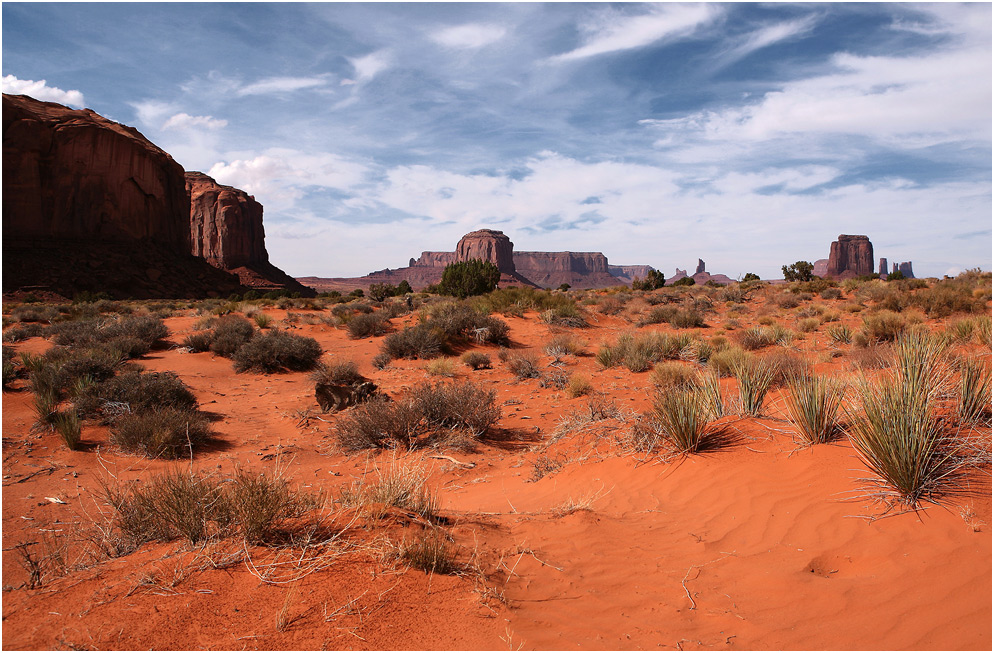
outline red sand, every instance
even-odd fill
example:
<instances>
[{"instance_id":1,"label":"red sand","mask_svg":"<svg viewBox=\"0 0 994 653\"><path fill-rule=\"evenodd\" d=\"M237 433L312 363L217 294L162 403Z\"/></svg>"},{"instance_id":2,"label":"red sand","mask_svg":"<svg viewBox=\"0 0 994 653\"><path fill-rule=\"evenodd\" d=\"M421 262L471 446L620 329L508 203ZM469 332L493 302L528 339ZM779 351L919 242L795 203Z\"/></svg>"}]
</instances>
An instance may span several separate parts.
<instances>
[{"instance_id":1,"label":"red sand","mask_svg":"<svg viewBox=\"0 0 994 653\"><path fill-rule=\"evenodd\" d=\"M85 451L69 452L52 432L32 432L31 396L23 380L3 396L3 645L5 649L99 648L124 649L952 649L991 649L991 501L989 480L979 477L974 492L918 512L880 516L885 508L862 494L861 478L869 475L847 442L799 449L775 392L763 419L724 418L741 440L731 447L703 455L669 459L626 452L618 439L629 426L609 418L548 444L560 418L589 404L532 381L514 382L491 348L479 348L494 357L494 369L474 372L457 363L458 376L493 386L504 409L500 427L531 436L532 443L518 448L481 447L478 453L442 451L398 455L399 461L428 465L463 562L474 556L481 575L431 576L382 559L373 546L350 552L308 575L295 565L261 566L276 561L271 550L247 548L252 563L299 582L263 582L244 559L226 566L223 555L240 553L242 544L230 540L202 551L177 542L145 546L130 555L95 563L30 589L15 544L58 537L97 517L101 482L146 476L187 462L152 461L118 452L102 427L84 426ZM334 449L333 414L301 423L299 411L317 408L308 374L234 374L230 360L173 348L154 352L139 361L148 371L173 370L193 389L204 409L220 417L213 426L224 445L195 455L194 467L229 472L237 465L254 470L282 467L303 490L337 490L392 460L390 454L343 455ZM425 378L422 361L397 361L381 372L370 365L382 339L349 340L344 329L301 325L293 332L316 337L331 358L354 359L381 390L395 397ZM649 377L619 368L601 370L591 355L570 360L569 371L583 370L624 414L647 409ZM532 314L508 319L515 344L533 349L544 366L552 359L540 352L551 331ZM829 344L822 334L811 334L796 346L826 374L847 371L847 358L821 359ZM593 328L571 332L588 342L587 352L632 326L619 318L597 315ZM191 330L195 317L167 318L173 344ZM17 345L18 351L41 351L50 344L36 338ZM471 469L431 456L441 453L476 465ZM403 538L404 527L382 530ZM267 309L279 321L286 312Z\"/></svg>"}]
</instances>

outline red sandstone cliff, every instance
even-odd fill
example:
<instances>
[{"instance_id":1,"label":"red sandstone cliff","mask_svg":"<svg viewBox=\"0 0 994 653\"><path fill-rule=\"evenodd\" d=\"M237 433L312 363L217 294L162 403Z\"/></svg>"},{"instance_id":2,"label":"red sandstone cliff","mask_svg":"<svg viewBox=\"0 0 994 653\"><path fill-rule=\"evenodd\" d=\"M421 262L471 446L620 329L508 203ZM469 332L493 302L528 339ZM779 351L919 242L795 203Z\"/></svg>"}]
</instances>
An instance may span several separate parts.
<instances>
[{"instance_id":1,"label":"red sandstone cliff","mask_svg":"<svg viewBox=\"0 0 994 653\"><path fill-rule=\"evenodd\" d=\"M621 285L620 281L609 272L608 259L600 252L516 252L514 256L514 263L518 273L533 283L544 288L556 288L565 283L576 289L600 288Z\"/></svg>"},{"instance_id":2,"label":"red sandstone cliff","mask_svg":"<svg viewBox=\"0 0 994 653\"><path fill-rule=\"evenodd\" d=\"M874 274L873 246L868 237L864 235L840 235L838 239L831 244L830 254L825 273L826 277L841 279Z\"/></svg>"},{"instance_id":3,"label":"red sandstone cliff","mask_svg":"<svg viewBox=\"0 0 994 653\"><path fill-rule=\"evenodd\" d=\"M191 171L185 173L186 190L190 208L190 233L192 253L216 267L236 274L243 285L260 290L284 289L312 296L314 292L271 264L265 247L262 205L242 190L218 184L214 179L203 173Z\"/></svg>"},{"instance_id":4,"label":"red sandstone cliff","mask_svg":"<svg viewBox=\"0 0 994 653\"><path fill-rule=\"evenodd\" d=\"M70 297L78 291L104 291L126 297L200 296L237 292L241 287L237 279L190 255L189 209L182 167L133 128L120 125L89 110L77 110L27 97L4 95L3 100L3 287L5 291L26 287Z\"/></svg>"}]
</instances>

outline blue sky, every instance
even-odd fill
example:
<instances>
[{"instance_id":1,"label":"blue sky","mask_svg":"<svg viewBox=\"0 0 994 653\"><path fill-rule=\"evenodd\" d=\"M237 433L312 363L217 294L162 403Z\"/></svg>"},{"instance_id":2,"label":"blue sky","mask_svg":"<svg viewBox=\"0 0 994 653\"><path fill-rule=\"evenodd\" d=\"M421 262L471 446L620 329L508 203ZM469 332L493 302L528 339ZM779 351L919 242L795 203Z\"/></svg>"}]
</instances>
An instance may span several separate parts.
<instances>
[{"instance_id":1,"label":"blue sky","mask_svg":"<svg viewBox=\"0 0 994 653\"><path fill-rule=\"evenodd\" d=\"M3 90L88 108L139 130L183 165L250 192L263 204L270 260L292 275L357 276L377 269L401 267L423 250L452 250L462 233L486 227L504 230L518 250L603 251L613 264L651 264L669 276L703 258L711 272L777 278L782 264L828 257L829 245L840 233L869 235L878 257L913 262L918 276L938 276L973 267L992 268L991 4L589 4L3 3Z\"/></svg>"}]
</instances>

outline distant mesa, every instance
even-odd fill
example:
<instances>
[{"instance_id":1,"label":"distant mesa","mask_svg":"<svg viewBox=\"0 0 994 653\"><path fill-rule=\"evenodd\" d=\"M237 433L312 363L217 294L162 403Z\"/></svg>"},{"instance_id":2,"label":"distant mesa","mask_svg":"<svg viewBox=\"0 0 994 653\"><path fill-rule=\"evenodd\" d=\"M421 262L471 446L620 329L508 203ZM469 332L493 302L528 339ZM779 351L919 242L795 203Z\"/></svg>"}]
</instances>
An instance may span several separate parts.
<instances>
[{"instance_id":1,"label":"distant mesa","mask_svg":"<svg viewBox=\"0 0 994 653\"><path fill-rule=\"evenodd\" d=\"M105 292L113 296L141 298L222 296L247 289L236 275L227 272L225 252L245 251L265 255L261 229L243 236L235 233L243 224L235 219L226 230L217 227L235 213L214 201L205 201L193 211L183 168L138 131L105 118L88 109L76 110L24 96L3 94L3 291L23 289L69 297L82 291ZM194 245L192 220L202 219L201 232L216 235ZM270 287L302 287L282 273ZM215 255L215 266L201 256L206 245L208 255ZM265 277L272 271L262 266L260 274Z\"/></svg>"},{"instance_id":2,"label":"distant mesa","mask_svg":"<svg viewBox=\"0 0 994 653\"><path fill-rule=\"evenodd\" d=\"M887 276L887 258L879 258L879 266L875 272L873 265L873 246L867 235L848 235L842 234L831 244L829 258L817 260L814 264L813 274L819 277L841 280L862 276ZM894 263L894 272L899 270L908 278L913 278L912 265L911 261L898 264Z\"/></svg>"},{"instance_id":3,"label":"distant mesa","mask_svg":"<svg viewBox=\"0 0 994 653\"><path fill-rule=\"evenodd\" d=\"M501 286L515 285L545 288L557 288L564 284L577 289L594 289L629 284L637 276L644 278L651 267L646 265L612 266L604 254L597 252L515 252L511 240L501 231L481 228L462 237L453 252L423 252L417 259L411 258L407 268L381 270L359 278L332 278L302 277L297 280L318 290L344 290L379 283L397 284L406 279L415 289L440 282L444 268L451 263L476 258L494 263L502 273Z\"/></svg>"},{"instance_id":4,"label":"distant mesa","mask_svg":"<svg viewBox=\"0 0 994 653\"><path fill-rule=\"evenodd\" d=\"M694 275L688 275L687 270L675 269L675 273L671 278L667 279L665 285L672 285L678 281L689 276L693 278L696 285L703 285L713 281L714 284L725 285L735 282L734 280L723 274L712 274L706 271L706 264L700 257Z\"/></svg>"}]
</instances>

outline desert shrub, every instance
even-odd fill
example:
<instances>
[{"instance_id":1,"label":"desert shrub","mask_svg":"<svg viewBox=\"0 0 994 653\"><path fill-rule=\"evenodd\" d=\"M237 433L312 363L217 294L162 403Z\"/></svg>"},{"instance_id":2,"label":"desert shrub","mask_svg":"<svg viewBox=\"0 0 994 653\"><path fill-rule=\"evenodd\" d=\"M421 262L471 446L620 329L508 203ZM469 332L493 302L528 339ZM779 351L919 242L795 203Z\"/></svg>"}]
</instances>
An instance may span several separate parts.
<instances>
[{"instance_id":1,"label":"desert shrub","mask_svg":"<svg viewBox=\"0 0 994 653\"><path fill-rule=\"evenodd\" d=\"M708 367L721 377L734 376L736 366L744 363L749 359L751 355L737 345L721 351L717 352L711 356L708 362Z\"/></svg>"},{"instance_id":2,"label":"desert shrub","mask_svg":"<svg viewBox=\"0 0 994 653\"><path fill-rule=\"evenodd\" d=\"M198 403L195 397L174 372L151 372L129 371L104 381L88 385L76 396L75 405L80 414L87 417L93 417L103 412L104 407L111 403L111 410L105 416L115 416L123 412L136 413L158 408L170 407L179 410L193 410L197 408Z\"/></svg>"},{"instance_id":3,"label":"desert shrub","mask_svg":"<svg viewBox=\"0 0 994 653\"><path fill-rule=\"evenodd\" d=\"M470 351L465 353L461 358L462 362L474 370L485 369L490 369L492 364L490 357L486 354L481 352L474 352Z\"/></svg>"},{"instance_id":4,"label":"desert shrub","mask_svg":"<svg viewBox=\"0 0 994 653\"><path fill-rule=\"evenodd\" d=\"M853 334L850 328L844 324L839 324L837 325L832 325L827 328L826 333L833 342L843 344L849 344L852 342Z\"/></svg>"},{"instance_id":5,"label":"desert shrub","mask_svg":"<svg viewBox=\"0 0 994 653\"><path fill-rule=\"evenodd\" d=\"M3 333L3 342L17 343L25 340L29 338L43 336L46 334L46 329L43 325L35 323L33 323L15 325Z\"/></svg>"},{"instance_id":6,"label":"desert shrub","mask_svg":"<svg viewBox=\"0 0 994 653\"><path fill-rule=\"evenodd\" d=\"M834 439L841 432L838 417L844 395L844 387L830 378L807 376L792 377L788 385L789 392L786 399L788 415L791 422L809 444L825 443Z\"/></svg>"},{"instance_id":7,"label":"desert shrub","mask_svg":"<svg viewBox=\"0 0 994 653\"><path fill-rule=\"evenodd\" d=\"M807 360L801 355L785 349L777 349L761 353L758 357L774 369L773 385L785 385L793 378L805 377L811 375L811 367Z\"/></svg>"},{"instance_id":8,"label":"desert shrub","mask_svg":"<svg viewBox=\"0 0 994 653\"><path fill-rule=\"evenodd\" d=\"M104 340L101 328L106 320L102 318L92 318L55 323L47 329L47 335L56 345L80 347L87 346L93 346Z\"/></svg>"},{"instance_id":9,"label":"desert shrub","mask_svg":"<svg viewBox=\"0 0 994 653\"><path fill-rule=\"evenodd\" d=\"M825 289L820 292L820 298L828 300L834 300L841 299L843 295L842 290L836 287L830 287Z\"/></svg>"},{"instance_id":10,"label":"desert shrub","mask_svg":"<svg viewBox=\"0 0 994 653\"><path fill-rule=\"evenodd\" d=\"M692 286L696 285L696 281L694 280L692 276L686 276L672 282L672 287L679 287Z\"/></svg>"},{"instance_id":11,"label":"desert shrub","mask_svg":"<svg viewBox=\"0 0 994 653\"><path fill-rule=\"evenodd\" d=\"M117 338L127 337L141 341L150 349L158 342L168 337L169 332L161 318L153 315L135 315L126 316L108 324L104 327L102 336L105 341L111 341Z\"/></svg>"},{"instance_id":12,"label":"desert shrub","mask_svg":"<svg viewBox=\"0 0 994 653\"><path fill-rule=\"evenodd\" d=\"M670 318L670 322L674 327L681 328L689 328L706 326L703 316L696 309L680 309Z\"/></svg>"},{"instance_id":13,"label":"desert shrub","mask_svg":"<svg viewBox=\"0 0 994 653\"><path fill-rule=\"evenodd\" d=\"M318 506L320 499L316 497L305 497L292 490L286 480L281 476L271 476L265 473L253 474L238 468L231 484L227 486L225 499L228 506L225 512L238 527L247 541L251 543L260 543L272 541L277 534L280 524L288 520L298 519L310 510Z\"/></svg>"},{"instance_id":14,"label":"desert shrub","mask_svg":"<svg viewBox=\"0 0 994 653\"><path fill-rule=\"evenodd\" d=\"M641 317L636 325L641 327L651 324L659 324L671 322L675 317L678 311L677 307L669 306L659 306L654 308L645 315Z\"/></svg>"},{"instance_id":15,"label":"desert shrub","mask_svg":"<svg viewBox=\"0 0 994 653\"><path fill-rule=\"evenodd\" d=\"M412 449L446 443L456 437L466 437L475 440L483 436L501 417L495 394L467 381L462 383L421 384L412 389L407 396L393 403L375 399L363 404L341 418L336 425L336 436L341 446L347 450L402 447Z\"/></svg>"},{"instance_id":16,"label":"desert shrub","mask_svg":"<svg viewBox=\"0 0 994 653\"><path fill-rule=\"evenodd\" d=\"M476 295L481 295L495 290L500 279L500 272L496 265L490 262L477 259L466 260L447 265L443 272L441 280L438 285L438 293L463 298Z\"/></svg>"},{"instance_id":17,"label":"desert shrub","mask_svg":"<svg viewBox=\"0 0 994 653\"><path fill-rule=\"evenodd\" d=\"M331 384L352 385L361 383L367 379L359 373L358 366L353 360L338 360L327 364L319 364L310 377L317 385L326 384Z\"/></svg>"},{"instance_id":18,"label":"desert shrub","mask_svg":"<svg viewBox=\"0 0 994 653\"><path fill-rule=\"evenodd\" d=\"M256 332L251 322L239 316L230 315L218 319L214 327L210 347L211 351L220 356L232 358L240 349L254 338Z\"/></svg>"},{"instance_id":19,"label":"desert shrub","mask_svg":"<svg viewBox=\"0 0 994 653\"><path fill-rule=\"evenodd\" d=\"M748 350L755 350L772 345L776 342L773 330L767 327L751 327L736 334L736 338L743 349Z\"/></svg>"},{"instance_id":20,"label":"desert shrub","mask_svg":"<svg viewBox=\"0 0 994 653\"><path fill-rule=\"evenodd\" d=\"M976 313L986 312L986 301L973 295L972 290L968 285L960 283L955 280L947 281L943 280L936 283L930 288L917 291L910 297L910 303L921 309L930 317L939 318L946 317L955 313Z\"/></svg>"},{"instance_id":21,"label":"desert shrub","mask_svg":"<svg viewBox=\"0 0 994 653\"><path fill-rule=\"evenodd\" d=\"M990 316L984 316L977 319L976 326L976 337L979 344L984 345L989 349L992 347L992 320Z\"/></svg>"},{"instance_id":22,"label":"desert shrub","mask_svg":"<svg viewBox=\"0 0 994 653\"><path fill-rule=\"evenodd\" d=\"M427 319L422 316L423 324L438 331L446 342L457 339L471 339L481 343L506 344L509 338L509 327L503 320L485 314L462 302L446 302L435 306L425 311Z\"/></svg>"},{"instance_id":23,"label":"desert shrub","mask_svg":"<svg viewBox=\"0 0 994 653\"><path fill-rule=\"evenodd\" d=\"M674 389L668 392L657 394L653 405L651 422L656 426L659 436L669 444L675 451L688 454L712 448L721 443L721 431L710 424L711 412L708 408L702 394L697 387Z\"/></svg>"},{"instance_id":24,"label":"desert shrub","mask_svg":"<svg viewBox=\"0 0 994 653\"><path fill-rule=\"evenodd\" d=\"M780 308L785 309L790 309L798 307L800 304L800 298L796 295L792 293L786 292L772 298L773 303Z\"/></svg>"},{"instance_id":25,"label":"desert shrub","mask_svg":"<svg viewBox=\"0 0 994 653\"><path fill-rule=\"evenodd\" d=\"M800 320L798 324L798 328L801 332L808 333L816 330L820 326L821 322L819 319L812 317Z\"/></svg>"},{"instance_id":26,"label":"desert shrub","mask_svg":"<svg viewBox=\"0 0 994 653\"><path fill-rule=\"evenodd\" d=\"M518 381L533 378L541 378L541 372L538 366L537 358L533 354L525 353L520 354L508 354L504 361L507 368L515 377Z\"/></svg>"},{"instance_id":27,"label":"desert shrub","mask_svg":"<svg viewBox=\"0 0 994 653\"><path fill-rule=\"evenodd\" d=\"M376 469L377 479L372 485L364 478L357 481L343 488L338 500L343 507L352 508L374 507L374 517L382 516L384 506L391 506L416 513L430 522L436 522L438 518L438 496L428 485L428 475L423 468L417 465L411 466L398 465L395 461L386 470Z\"/></svg>"},{"instance_id":28,"label":"desert shrub","mask_svg":"<svg viewBox=\"0 0 994 653\"><path fill-rule=\"evenodd\" d=\"M691 387L697 384L698 380L698 374L695 368L676 362L661 362L655 366L650 376L650 380L655 386L661 390L666 390L672 388L680 388Z\"/></svg>"},{"instance_id":29,"label":"desert shrub","mask_svg":"<svg viewBox=\"0 0 994 653\"><path fill-rule=\"evenodd\" d=\"M788 266L786 265L782 266L783 275L785 280L790 282L797 281L811 281L813 277L813 264L807 261L798 261Z\"/></svg>"},{"instance_id":30,"label":"desert shrub","mask_svg":"<svg viewBox=\"0 0 994 653\"><path fill-rule=\"evenodd\" d=\"M763 359L751 358L735 366L734 373L739 383L739 407L744 415L759 416L766 394L772 386L777 374L776 366Z\"/></svg>"},{"instance_id":31,"label":"desert shrub","mask_svg":"<svg viewBox=\"0 0 994 653\"><path fill-rule=\"evenodd\" d=\"M49 323L58 316L58 312L54 307L46 306L19 306L11 311L10 316L13 321L22 322Z\"/></svg>"},{"instance_id":32,"label":"desert shrub","mask_svg":"<svg viewBox=\"0 0 994 653\"><path fill-rule=\"evenodd\" d=\"M589 378L583 375L574 374L569 377L567 388L567 393L571 398L575 398L590 394L593 390L593 385Z\"/></svg>"},{"instance_id":33,"label":"desert shrub","mask_svg":"<svg viewBox=\"0 0 994 653\"><path fill-rule=\"evenodd\" d=\"M73 349L65 347L54 347L41 356L31 357L22 353L22 360L29 371L29 376L33 392L37 395L42 394L52 397L56 401L62 398L84 378L92 382L100 382L111 378L123 360L118 351L100 347Z\"/></svg>"},{"instance_id":34,"label":"desert shrub","mask_svg":"<svg viewBox=\"0 0 994 653\"><path fill-rule=\"evenodd\" d=\"M258 327L262 329L268 328L272 321L272 317L266 313L259 311L250 316Z\"/></svg>"},{"instance_id":35,"label":"desert shrub","mask_svg":"<svg viewBox=\"0 0 994 653\"><path fill-rule=\"evenodd\" d=\"M71 409L54 413L51 418L51 424L69 450L77 450L81 441L81 431L82 423L79 415L75 409Z\"/></svg>"},{"instance_id":36,"label":"desert shrub","mask_svg":"<svg viewBox=\"0 0 994 653\"><path fill-rule=\"evenodd\" d=\"M426 364L424 369L429 376L436 376L451 377L455 376L455 367L453 362L446 358L439 358L431 361Z\"/></svg>"},{"instance_id":37,"label":"desert shrub","mask_svg":"<svg viewBox=\"0 0 994 653\"><path fill-rule=\"evenodd\" d=\"M992 381L991 366L983 364L980 360L968 359L961 364L958 404L958 415L961 422L968 425L990 423L991 419L991 393Z\"/></svg>"},{"instance_id":38,"label":"desert shrub","mask_svg":"<svg viewBox=\"0 0 994 653\"><path fill-rule=\"evenodd\" d=\"M442 530L437 528L432 528L409 543L405 540L400 546L399 555L413 567L429 574L453 574L461 570L456 561L454 548Z\"/></svg>"},{"instance_id":39,"label":"desert shrub","mask_svg":"<svg viewBox=\"0 0 994 653\"><path fill-rule=\"evenodd\" d=\"M18 377L18 367L14 361L15 351L13 348L4 346L2 350L3 381L2 388L7 391L9 385Z\"/></svg>"},{"instance_id":40,"label":"desert shrub","mask_svg":"<svg viewBox=\"0 0 994 653\"><path fill-rule=\"evenodd\" d=\"M443 339L438 330L424 324L420 324L413 327L406 327L402 331L389 334L384 340L381 346L381 351L392 359L429 359L438 357L441 353L444 343Z\"/></svg>"},{"instance_id":41,"label":"desert shrub","mask_svg":"<svg viewBox=\"0 0 994 653\"><path fill-rule=\"evenodd\" d=\"M212 331L202 331L193 333L185 337L182 343L184 347L188 348L192 352L196 353L209 351L213 341L214 335Z\"/></svg>"},{"instance_id":42,"label":"desert shrub","mask_svg":"<svg viewBox=\"0 0 994 653\"><path fill-rule=\"evenodd\" d=\"M559 334L552 337L544 346L544 351L549 355L558 358L569 355L574 356L579 356L583 354L586 346L582 341L578 340L570 334Z\"/></svg>"},{"instance_id":43,"label":"desert shrub","mask_svg":"<svg viewBox=\"0 0 994 653\"><path fill-rule=\"evenodd\" d=\"M356 315L348 321L346 327L350 338L357 339L384 335L389 328L389 324L381 312L375 312L373 313Z\"/></svg>"},{"instance_id":44,"label":"desert shrub","mask_svg":"<svg viewBox=\"0 0 994 653\"><path fill-rule=\"evenodd\" d=\"M149 458L176 458L208 440L210 435L207 419L202 415L194 411L169 407L162 407L138 413L125 414L116 419L111 428L111 441L126 451L141 454Z\"/></svg>"},{"instance_id":45,"label":"desert shrub","mask_svg":"<svg viewBox=\"0 0 994 653\"><path fill-rule=\"evenodd\" d=\"M622 311L624 307L624 303L619 298L609 295L596 304L599 312L605 315L616 315Z\"/></svg>"},{"instance_id":46,"label":"desert shrub","mask_svg":"<svg viewBox=\"0 0 994 653\"><path fill-rule=\"evenodd\" d=\"M372 358L371 362L375 369L382 370L389 366L390 362L394 359L387 353L381 352L376 355Z\"/></svg>"},{"instance_id":47,"label":"desert shrub","mask_svg":"<svg viewBox=\"0 0 994 653\"><path fill-rule=\"evenodd\" d=\"M257 336L241 347L233 356L233 361L236 372L256 371L266 373L288 371L304 371L312 369L316 366L322 354L322 350L318 342L312 338L300 336L274 329L263 335Z\"/></svg>"},{"instance_id":48,"label":"desert shrub","mask_svg":"<svg viewBox=\"0 0 994 653\"><path fill-rule=\"evenodd\" d=\"M970 341L973 337L976 322L972 319L962 319L952 323L946 328L946 332L951 340L966 342Z\"/></svg>"},{"instance_id":49,"label":"desert shrub","mask_svg":"<svg viewBox=\"0 0 994 653\"><path fill-rule=\"evenodd\" d=\"M909 320L905 315L886 310L884 310L863 316L863 328L870 340L875 341L894 341L909 325Z\"/></svg>"},{"instance_id":50,"label":"desert shrub","mask_svg":"<svg viewBox=\"0 0 994 653\"><path fill-rule=\"evenodd\" d=\"M541 321L547 324L571 328L584 328L588 326L588 323L583 312L572 300L570 303L560 305L543 311L540 315Z\"/></svg>"}]
</instances>

